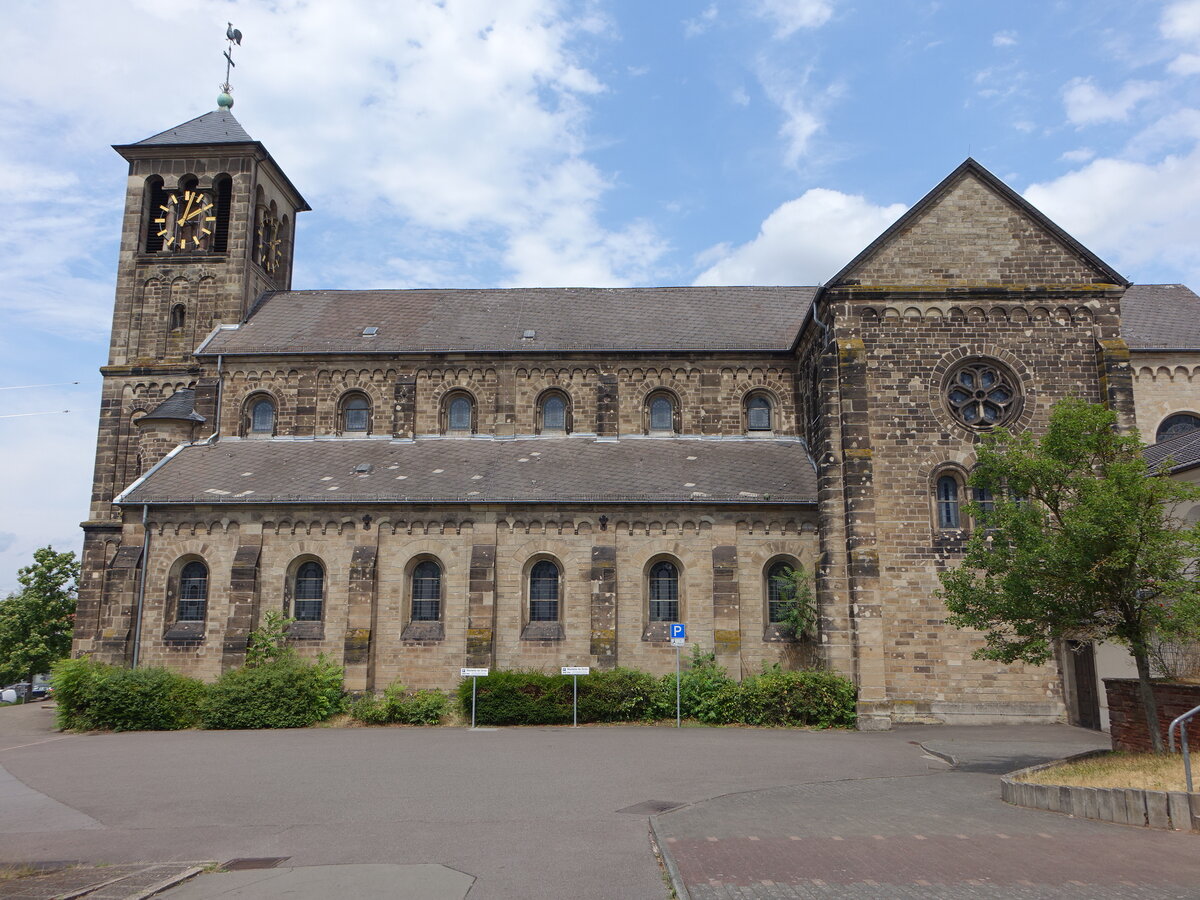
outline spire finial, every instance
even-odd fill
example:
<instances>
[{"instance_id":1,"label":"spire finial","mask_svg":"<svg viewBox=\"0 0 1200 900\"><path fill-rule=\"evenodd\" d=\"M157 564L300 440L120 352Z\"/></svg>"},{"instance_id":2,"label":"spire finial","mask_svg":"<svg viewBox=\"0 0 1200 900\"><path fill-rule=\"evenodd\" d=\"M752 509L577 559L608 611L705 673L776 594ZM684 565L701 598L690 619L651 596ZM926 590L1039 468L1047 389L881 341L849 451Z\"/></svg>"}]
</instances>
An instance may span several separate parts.
<instances>
[{"instance_id":1,"label":"spire finial","mask_svg":"<svg viewBox=\"0 0 1200 900\"><path fill-rule=\"evenodd\" d=\"M227 48L224 54L227 62L225 82L220 86L221 92L217 98L218 108L228 110L233 106L234 102L230 80L231 68L236 66L232 59L232 49L235 44L240 46L242 38L242 32L238 29L234 28L231 22L227 22L226 38L227 42Z\"/></svg>"}]
</instances>

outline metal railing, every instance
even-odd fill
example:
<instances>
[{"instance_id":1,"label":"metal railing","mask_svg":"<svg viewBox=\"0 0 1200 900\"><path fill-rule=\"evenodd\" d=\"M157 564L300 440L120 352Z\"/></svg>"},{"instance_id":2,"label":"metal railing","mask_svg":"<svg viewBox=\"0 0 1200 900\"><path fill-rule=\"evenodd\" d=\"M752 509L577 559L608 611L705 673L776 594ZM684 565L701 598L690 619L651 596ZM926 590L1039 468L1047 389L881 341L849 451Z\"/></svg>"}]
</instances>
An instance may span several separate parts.
<instances>
[{"instance_id":1,"label":"metal railing","mask_svg":"<svg viewBox=\"0 0 1200 900\"><path fill-rule=\"evenodd\" d=\"M1170 752L1175 753L1175 729L1179 727L1182 753L1185 771L1186 789L1189 793L1193 791L1193 786L1187 737L1187 722L1200 712L1200 705L1175 718L1171 723L1168 729Z\"/></svg>"}]
</instances>

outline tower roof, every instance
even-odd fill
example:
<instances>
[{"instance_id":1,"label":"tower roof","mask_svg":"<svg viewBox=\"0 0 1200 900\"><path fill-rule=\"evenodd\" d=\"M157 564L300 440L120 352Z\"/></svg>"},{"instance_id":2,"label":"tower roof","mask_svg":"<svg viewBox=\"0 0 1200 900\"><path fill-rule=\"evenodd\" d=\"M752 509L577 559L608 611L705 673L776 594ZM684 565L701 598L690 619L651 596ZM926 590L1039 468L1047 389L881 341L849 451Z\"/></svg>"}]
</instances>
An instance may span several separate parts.
<instances>
[{"instance_id":1,"label":"tower roof","mask_svg":"<svg viewBox=\"0 0 1200 900\"><path fill-rule=\"evenodd\" d=\"M254 139L249 135L228 109L218 109L206 113L193 119L137 142L138 145L171 145L237 143L255 143Z\"/></svg>"}]
</instances>

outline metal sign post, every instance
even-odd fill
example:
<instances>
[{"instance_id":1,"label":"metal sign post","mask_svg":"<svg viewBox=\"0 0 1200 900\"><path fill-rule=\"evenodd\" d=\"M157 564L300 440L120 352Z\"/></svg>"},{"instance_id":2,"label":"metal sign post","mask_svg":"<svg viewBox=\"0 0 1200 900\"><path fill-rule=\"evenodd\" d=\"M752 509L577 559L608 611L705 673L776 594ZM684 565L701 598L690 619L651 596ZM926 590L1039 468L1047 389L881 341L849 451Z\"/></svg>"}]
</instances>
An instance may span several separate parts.
<instances>
[{"instance_id":1,"label":"metal sign post","mask_svg":"<svg viewBox=\"0 0 1200 900\"><path fill-rule=\"evenodd\" d=\"M686 644L686 623L670 623L670 640L676 651L676 708L677 728L681 728L681 689L680 660L681 648Z\"/></svg>"},{"instance_id":2,"label":"metal sign post","mask_svg":"<svg viewBox=\"0 0 1200 900\"><path fill-rule=\"evenodd\" d=\"M472 708L471 727L473 730L476 726L476 695L477 681L478 677L487 677L489 673L489 668L470 668L464 667L460 669L460 677L472 677Z\"/></svg>"},{"instance_id":3,"label":"metal sign post","mask_svg":"<svg viewBox=\"0 0 1200 900\"><path fill-rule=\"evenodd\" d=\"M573 677L573 727L578 727L578 676L590 674L590 667L584 666L563 666L560 673L565 676L569 675Z\"/></svg>"}]
</instances>

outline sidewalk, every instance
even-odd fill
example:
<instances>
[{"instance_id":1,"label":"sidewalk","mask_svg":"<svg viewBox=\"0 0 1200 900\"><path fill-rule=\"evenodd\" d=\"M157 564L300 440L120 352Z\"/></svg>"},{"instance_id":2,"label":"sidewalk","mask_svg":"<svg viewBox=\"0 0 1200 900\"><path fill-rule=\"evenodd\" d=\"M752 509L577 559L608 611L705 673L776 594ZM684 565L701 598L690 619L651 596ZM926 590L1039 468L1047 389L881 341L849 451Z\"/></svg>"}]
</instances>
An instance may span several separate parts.
<instances>
[{"instance_id":1,"label":"sidewalk","mask_svg":"<svg viewBox=\"0 0 1200 900\"><path fill-rule=\"evenodd\" d=\"M798 785L724 796L653 817L652 826L681 900L899 897L972 898L1194 898L1200 895L1200 844L1194 835L1151 832L1016 808L1000 802L997 773L1073 754L1106 743L1108 737L1063 726L1027 728L920 728L896 730L896 738L912 737L929 756L926 775L842 780Z\"/></svg>"}]
</instances>

